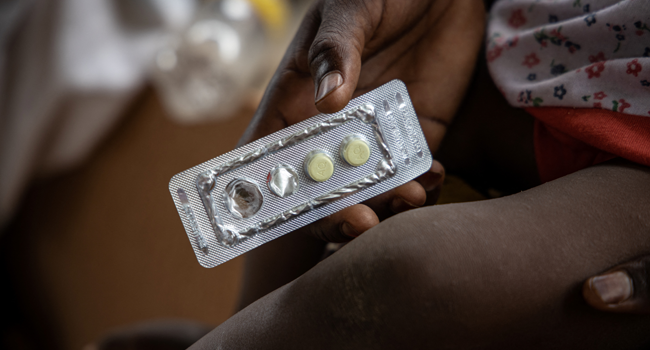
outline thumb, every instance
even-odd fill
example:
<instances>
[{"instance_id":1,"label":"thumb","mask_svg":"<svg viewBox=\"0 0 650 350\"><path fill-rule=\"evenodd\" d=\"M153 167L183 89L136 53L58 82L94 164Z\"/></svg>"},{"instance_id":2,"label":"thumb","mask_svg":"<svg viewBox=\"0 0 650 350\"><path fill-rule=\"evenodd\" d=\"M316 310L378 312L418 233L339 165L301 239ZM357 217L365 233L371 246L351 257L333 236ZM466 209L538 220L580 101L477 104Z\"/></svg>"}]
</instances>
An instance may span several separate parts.
<instances>
[{"instance_id":1,"label":"thumb","mask_svg":"<svg viewBox=\"0 0 650 350\"><path fill-rule=\"evenodd\" d=\"M592 277L585 282L583 286L583 295L588 304L597 309L604 311L629 313L644 314L650 314L650 256L645 256L638 259L618 266L602 274Z\"/></svg>"},{"instance_id":2,"label":"thumb","mask_svg":"<svg viewBox=\"0 0 650 350\"><path fill-rule=\"evenodd\" d=\"M320 26L309 50L308 60L315 87L315 103L318 110L323 113L335 113L345 107L351 98L356 88L359 77L361 65L361 55L364 45L364 28L369 20L368 14L357 10L358 6L351 2L339 4L333 9L329 2L321 10L321 21Z\"/></svg>"}]
</instances>

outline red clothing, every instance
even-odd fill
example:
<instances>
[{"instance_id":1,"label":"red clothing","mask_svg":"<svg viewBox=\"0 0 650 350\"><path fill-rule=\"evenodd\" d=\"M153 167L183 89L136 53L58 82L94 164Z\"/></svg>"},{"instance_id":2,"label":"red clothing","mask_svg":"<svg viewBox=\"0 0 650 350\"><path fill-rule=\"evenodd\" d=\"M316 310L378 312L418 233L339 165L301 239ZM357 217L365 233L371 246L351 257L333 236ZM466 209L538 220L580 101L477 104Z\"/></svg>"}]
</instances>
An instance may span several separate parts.
<instances>
[{"instance_id":1,"label":"red clothing","mask_svg":"<svg viewBox=\"0 0 650 350\"><path fill-rule=\"evenodd\" d=\"M616 157L620 157L643 165L650 166L650 117L640 116L620 113L603 109L590 109L555 107L529 108L525 110L536 118L534 140L537 165L542 182L550 181L579 170L605 161Z\"/></svg>"}]
</instances>

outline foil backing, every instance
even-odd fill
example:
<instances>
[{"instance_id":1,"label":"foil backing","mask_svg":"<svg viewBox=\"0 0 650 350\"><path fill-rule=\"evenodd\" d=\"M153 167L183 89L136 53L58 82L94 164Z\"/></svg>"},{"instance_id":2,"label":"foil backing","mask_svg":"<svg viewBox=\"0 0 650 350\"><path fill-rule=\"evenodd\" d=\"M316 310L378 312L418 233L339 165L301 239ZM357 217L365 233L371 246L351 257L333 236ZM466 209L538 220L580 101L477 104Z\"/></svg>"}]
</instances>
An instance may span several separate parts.
<instances>
[{"instance_id":1,"label":"foil backing","mask_svg":"<svg viewBox=\"0 0 650 350\"><path fill-rule=\"evenodd\" d=\"M427 171L431 166L432 158L405 86L401 81L395 80L354 99L339 113L318 115L296 124L175 175L170 182L169 189L198 260L203 267L214 267L262 244L349 206L361 202L405 183ZM341 159L335 159L335 174L331 179L321 183L308 179L301 169L302 160L307 153L317 148L324 148L330 154L337 154L342 139L351 134L363 135L371 148L371 157L367 163L358 167L351 166ZM245 218L235 217L228 209L224 194L227 185L238 178L244 178L259 185L264 202L258 212ZM282 163L299 172L299 189L293 194L284 198L273 194L265 184L270 171ZM185 194L187 203L182 203L179 197L180 189Z\"/></svg>"}]
</instances>

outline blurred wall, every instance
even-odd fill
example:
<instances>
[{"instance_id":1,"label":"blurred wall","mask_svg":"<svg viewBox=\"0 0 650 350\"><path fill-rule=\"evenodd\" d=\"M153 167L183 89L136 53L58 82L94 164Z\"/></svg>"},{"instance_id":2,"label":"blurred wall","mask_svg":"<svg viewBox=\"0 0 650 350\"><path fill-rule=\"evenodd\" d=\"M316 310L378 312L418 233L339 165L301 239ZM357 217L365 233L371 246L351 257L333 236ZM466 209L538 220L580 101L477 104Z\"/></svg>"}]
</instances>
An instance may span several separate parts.
<instances>
[{"instance_id":1,"label":"blurred wall","mask_svg":"<svg viewBox=\"0 0 650 350\"><path fill-rule=\"evenodd\" d=\"M242 259L238 258L213 269L199 267L168 191L168 181L176 173L234 148L254 112L248 108L229 121L190 127L176 124L166 117L159 100L150 90L146 90L126 113L117 129L101 146L94 156L78 169L57 177L34 182L17 216L5 231L1 246L5 271L13 288L13 300L4 299L2 303L17 303L21 314L14 317L11 336L15 344L32 344L33 348L62 349L77 349L101 336L111 328L153 318L187 318L216 326L233 314L239 287Z\"/></svg>"}]
</instances>

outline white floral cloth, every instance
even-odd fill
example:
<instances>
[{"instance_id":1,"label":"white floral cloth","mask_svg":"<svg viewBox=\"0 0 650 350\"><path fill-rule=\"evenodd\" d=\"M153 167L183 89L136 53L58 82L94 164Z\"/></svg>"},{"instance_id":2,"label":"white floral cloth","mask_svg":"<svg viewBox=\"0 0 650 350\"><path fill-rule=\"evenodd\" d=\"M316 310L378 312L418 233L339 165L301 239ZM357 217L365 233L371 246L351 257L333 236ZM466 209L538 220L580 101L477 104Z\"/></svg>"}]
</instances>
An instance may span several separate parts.
<instances>
[{"instance_id":1,"label":"white floral cloth","mask_svg":"<svg viewBox=\"0 0 650 350\"><path fill-rule=\"evenodd\" d=\"M510 104L516 107L556 107L601 108L624 113L650 117L650 0L500 0L492 8L488 27L487 48L487 60L493 79Z\"/></svg>"}]
</instances>

